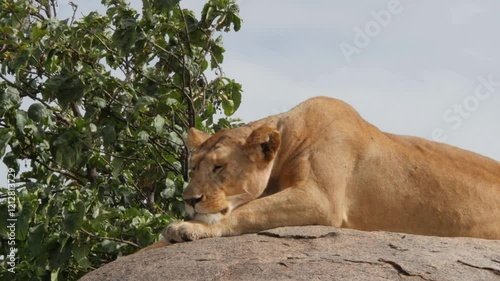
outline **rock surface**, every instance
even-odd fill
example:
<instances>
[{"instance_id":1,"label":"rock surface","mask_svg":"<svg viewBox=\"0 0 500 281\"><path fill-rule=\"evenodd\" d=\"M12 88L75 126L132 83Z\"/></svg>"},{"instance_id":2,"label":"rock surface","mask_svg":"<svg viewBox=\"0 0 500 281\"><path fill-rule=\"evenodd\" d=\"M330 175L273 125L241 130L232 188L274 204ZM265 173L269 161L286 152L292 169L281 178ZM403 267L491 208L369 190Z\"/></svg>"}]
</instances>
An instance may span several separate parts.
<instances>
[{"instance_id":1,"label":"rock surface","mask_svg":"<svg viewBox=\"0 0 500 281\"><path fill-rule=\"evenodd\" d=\"M83 277L81 281L183 280L364 280L500 280L500 241L466 238L442 238L383 232L367 232L318 226L281 228L248 235L200 240L187 243L175 244L162 248L152 250L121 258L94 271Z\"/></svg>"}]
</instances>

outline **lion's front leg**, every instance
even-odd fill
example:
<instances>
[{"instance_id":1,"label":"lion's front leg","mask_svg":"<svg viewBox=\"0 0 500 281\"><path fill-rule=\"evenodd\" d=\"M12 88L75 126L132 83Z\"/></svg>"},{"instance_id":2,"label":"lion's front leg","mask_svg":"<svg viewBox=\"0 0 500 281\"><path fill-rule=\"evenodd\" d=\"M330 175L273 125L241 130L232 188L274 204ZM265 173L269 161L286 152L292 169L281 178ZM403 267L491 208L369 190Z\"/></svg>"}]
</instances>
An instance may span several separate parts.
<instances>
[{"instance_id":1,"label":"lion's front leg","mask_svg":"<svg viewBox=\"0 0 500 281\"><path fill-rule=\"evenodd\" d=\"M223 235L225 236L259 232L260 231L279 227L290 226L319 225L334 225L333 220L331 204L326 195L316 186L312 184L308 186L294 186L272 195L252 201L237 209L225 220L221 222L223 225Z\"/></svg>"},{"instance_id":2,"label":"lion's front leg","mask_svg":"<svg viewBox=\"0 0 500 281\"><path fill-rule=\"evenodd\" d=\"M326 196L318 188L312 187L292 187L285 190L269 196L252 201L240 207L235 210L219 223L213 224L207 224L199 222L175 222L169 225L164 232L164 236L167 241L178 242L191 241L205 238L237 235L245 233L252 233L273 228L287 226L315 225L332 225L332 220L330 204Z\"/></svg>"}]
</instances>

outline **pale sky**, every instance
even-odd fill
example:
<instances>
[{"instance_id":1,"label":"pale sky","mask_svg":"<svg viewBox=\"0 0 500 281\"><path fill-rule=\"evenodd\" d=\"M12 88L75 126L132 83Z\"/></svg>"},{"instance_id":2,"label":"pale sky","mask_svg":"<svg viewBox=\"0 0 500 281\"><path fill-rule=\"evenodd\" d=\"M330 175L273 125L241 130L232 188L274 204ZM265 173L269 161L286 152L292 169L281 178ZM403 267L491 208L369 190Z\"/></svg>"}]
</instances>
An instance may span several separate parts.
<instances>
[{"instance_id":1,"label":"pale sky","mask_svg":"<svg viewBox=\"0 0 500 281\"><path fill-rule=\"evenodd\" d=\"M227 76L242 83L244 91L242 105L235 115L247 122L285 111L308 98L320 95L341 99L353 105L365 119L385 131L438 140L500 160L500 57L499 16L500 4L498 0L467 1L463 0L420 1L402 0L343 1L339 0L239 0L243 22L241 32L224 34L225 60L222 67ZM79 7L79 12L84 14L97 9L103 11L99 0L73 0ZM182 0L181 6L195 10L198 15L205 0ZM65 0L58 0L62 15L70 15L71 9ZM142 0L133 0L132 5L140 10ZM4 186L5 176L0 182ZM5 170L2 162L0 169Z\"/></svg>"}]
</instances>

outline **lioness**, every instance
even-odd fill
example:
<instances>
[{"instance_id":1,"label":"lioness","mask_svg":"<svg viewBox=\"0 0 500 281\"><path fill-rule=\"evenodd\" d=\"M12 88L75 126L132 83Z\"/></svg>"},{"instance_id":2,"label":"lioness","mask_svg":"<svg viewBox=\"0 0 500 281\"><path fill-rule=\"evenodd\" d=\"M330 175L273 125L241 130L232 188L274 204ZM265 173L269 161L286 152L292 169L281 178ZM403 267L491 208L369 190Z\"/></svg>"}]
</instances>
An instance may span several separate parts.
<instances>
[{"instance_id":1,"label":"lioness","mask_svg":"<svg viewBox=\"0 0 500 281\"><path fill-rule=\"evenodd\" d=\"M194 220L169 224L163 234L165 240L152 247L163 246L169 242L181 242L213 237L236 235L284 226L321 225L366 230L378 230L440 236L466 236L500 240L500 163L483 156L451 146L414 137L395 135L383 132L363 119L350 105L332 98L318 97L304 102L288 112L263 119L238 128L222 130L211 136L194 128L188 132L187 145L194 150L191 162L193 172L191 181L184 193L185 207Z\"/></svg>"}]
</instances>

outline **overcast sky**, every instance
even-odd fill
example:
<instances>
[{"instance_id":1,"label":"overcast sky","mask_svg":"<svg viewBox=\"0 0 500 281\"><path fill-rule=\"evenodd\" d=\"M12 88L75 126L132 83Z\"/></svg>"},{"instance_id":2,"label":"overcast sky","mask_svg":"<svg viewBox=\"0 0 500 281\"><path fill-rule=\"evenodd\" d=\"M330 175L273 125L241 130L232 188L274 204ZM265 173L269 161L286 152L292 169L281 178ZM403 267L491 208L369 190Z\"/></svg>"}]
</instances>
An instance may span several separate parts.
<instances>
[{"instance_id":1,"label":"overcast sky","mask_svg":"<svg viewBox=\"0 0 500 281\"><path fill-rule=\"evenodd\" d=\"M420 1L402 0L343 1L339 0L239 0L243 24L240 32L224 34L224 44L227 50L223 67L225 74L243 84L244 93L241 107L235 115L248 122L287 110L310 97L321 95L342 99L355 107L365 119L385 131L443 141L500 160L500 37L498 33L500 26L500 0L467 1L463 0ZM75 0L80 14L101 8L100 0ZM183 0L180 5L195 10L198 15L205 0ZM70 14L71 9L65 0L58 0L62 16ZM140 10L142 0L133 0L132 5Z\"/></svg>"}]
</instances>

